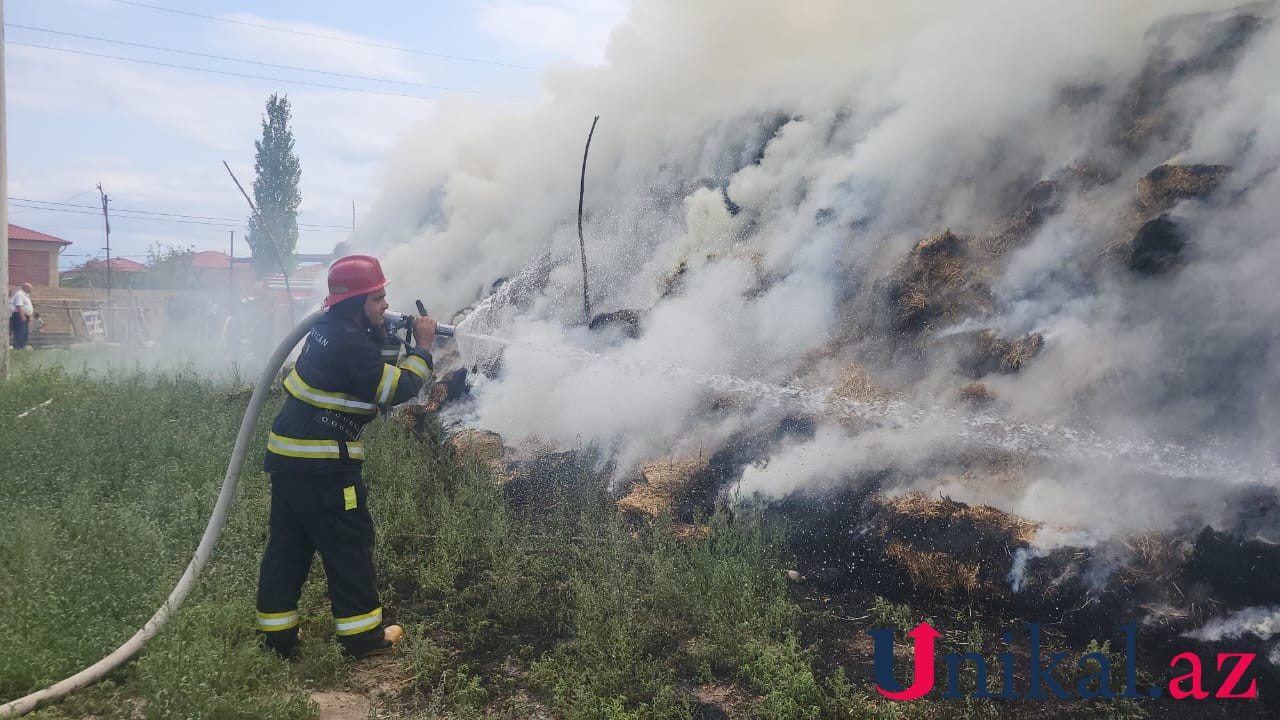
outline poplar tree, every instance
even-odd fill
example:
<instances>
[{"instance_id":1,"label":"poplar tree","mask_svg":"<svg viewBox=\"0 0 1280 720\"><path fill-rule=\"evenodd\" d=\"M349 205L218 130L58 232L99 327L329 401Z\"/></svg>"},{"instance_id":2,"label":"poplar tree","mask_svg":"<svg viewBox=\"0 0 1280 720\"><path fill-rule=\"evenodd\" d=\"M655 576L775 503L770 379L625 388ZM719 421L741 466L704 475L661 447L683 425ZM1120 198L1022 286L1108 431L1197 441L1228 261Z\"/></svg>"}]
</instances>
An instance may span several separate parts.
<instances>
[{"instance_id":1,"label":"poplar tree","mask_svg":"<svg viewBox=\"0 0 1280 720\"><path fill-rule=\"evenodd\" d=\"M262 120L262 139L256 141L255 173L253 192L258 214L249 218L247 238L253 257L253 264L259 275L277 272L283 267L292 269L292 257L298 241L297 211L301 198L299 186L301 175L300 163L294 152L294 137L290 128L291 112L288 99L273 93L266 102L266 113Z\"/></svg>"}]
</instances>

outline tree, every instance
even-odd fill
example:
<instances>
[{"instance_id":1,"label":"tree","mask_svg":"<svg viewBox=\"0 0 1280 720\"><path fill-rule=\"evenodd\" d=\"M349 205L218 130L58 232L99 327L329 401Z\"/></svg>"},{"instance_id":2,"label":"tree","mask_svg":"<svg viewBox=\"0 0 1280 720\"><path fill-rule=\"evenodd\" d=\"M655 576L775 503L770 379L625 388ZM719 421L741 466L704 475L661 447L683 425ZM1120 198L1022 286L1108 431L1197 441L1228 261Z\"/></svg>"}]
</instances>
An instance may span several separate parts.
<instances>
[{"instance_id":1,"label":"tree","mask_svg":"<svg viewBox=\"0 0 1280 720\"><path fill-rule=\"evenodd\" d=\"M262 120L262 139L255 142L256 153L253 191L258 213L249 218L247 241L251 249L255 268L260 275L279 271L282 265L286 268L292 268L291 259L298 240L297 211L301 198L299 186L301 175L300 163L294 152L294 138L290 128L291 112L288 98L272 94L266 104L266 114Z\"/></svg>"},{"instance_id":2,"label":"tree","mask_svg":"<svg viewBox=\"0 0 1280 720\"><path fill-rule=\"evenodd\" d=\"M197 275L192 265L195 255L194 247L177 248L156 243L147 250L148 268L143 284L148 288L161 289L191 289L197 286Z\"/></svg>"}]
</instances>

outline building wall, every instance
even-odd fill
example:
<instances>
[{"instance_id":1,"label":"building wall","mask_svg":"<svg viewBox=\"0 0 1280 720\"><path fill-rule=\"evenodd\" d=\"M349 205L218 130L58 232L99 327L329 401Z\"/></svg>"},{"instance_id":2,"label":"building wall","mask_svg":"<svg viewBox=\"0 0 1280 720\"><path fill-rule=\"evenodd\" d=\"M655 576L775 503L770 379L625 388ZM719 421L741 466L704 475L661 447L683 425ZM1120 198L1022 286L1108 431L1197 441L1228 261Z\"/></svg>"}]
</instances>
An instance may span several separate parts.
<instances>
[{"instance_id":1,"label":"building wall","mask_svg":"<svg viewBox=\"0 0 1280 720\"><path fill-rule=\"evenodd\" d=\"M9 243L9 283L16 287L27 281L37 287L58 287L58 276L57 263L59 246L51 243L37 242L11 239Z\"/></svg>"}]
</instances>

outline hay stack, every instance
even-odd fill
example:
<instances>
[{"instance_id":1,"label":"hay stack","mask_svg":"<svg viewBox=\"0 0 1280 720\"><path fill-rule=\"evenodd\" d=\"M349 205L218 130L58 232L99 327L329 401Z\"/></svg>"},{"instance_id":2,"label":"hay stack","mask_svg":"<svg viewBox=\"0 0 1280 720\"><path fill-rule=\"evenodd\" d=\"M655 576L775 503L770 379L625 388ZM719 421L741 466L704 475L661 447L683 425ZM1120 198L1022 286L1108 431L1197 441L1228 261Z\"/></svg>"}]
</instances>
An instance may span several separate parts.
<instances>
[{"instance_id":1,"label":"hay stack","mask_svg":"<svg viewBox=\"0 0 1280 720\"><path fill-rule=\"evenodd\" d=\"M656 462L645 465L641 468L641 477L634 485L629 493L618 501L617 505L620 510L654 518L676 507L693 487L698 473L707 467L707 462L701 458L684 460Z\"/></svg>"}]
</instances>

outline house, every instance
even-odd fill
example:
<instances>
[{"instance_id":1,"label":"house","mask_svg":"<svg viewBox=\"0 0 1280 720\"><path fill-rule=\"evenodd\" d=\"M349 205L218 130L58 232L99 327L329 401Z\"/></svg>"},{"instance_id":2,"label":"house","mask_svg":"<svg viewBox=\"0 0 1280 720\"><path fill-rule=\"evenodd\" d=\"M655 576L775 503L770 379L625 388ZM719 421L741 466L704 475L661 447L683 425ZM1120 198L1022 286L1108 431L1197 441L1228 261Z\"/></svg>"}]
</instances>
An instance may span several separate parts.
<instances>
[{"instance_id":1,"label":"house","mask_svg":"<svg viewBox=\"0 0 1280 720\"><path fill-rule=\"evenodd\" d=\"M71 244L69 241L13 224L8 224L9 247L8 268L9 284L16 286L27 283L37 287L59 287L58 265L58 257L63 248Z\"/></svg>"},{"instance_id":2,"label":"house","mask_svg":"<svg viewBox=\"0 0 1280 720\"><path fill-rule=\"evenodd\" d=\"M246 262L233 262L232 258L224 253L216 251L201 251L193 254L191 260L191 268L197 283L204 287L224 287L244 288L254 284L256 279L252 267Z\"/></svg>"},{"instance_id":3,"label":"house","mask_svg":"<svg viewBox=\"0 0 1280 720\"><path fill-rule=\"evenodd\" d=\"M136 287L149 268L143 264L123 257L112 257L109 262L105 260L92 260L62 273L61 276L63 287L90 287L105 288L108 284L117 288ZM108 282L108 267L110 271L110 282Z\"/></svg>"}]
</instances>

